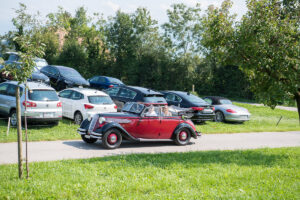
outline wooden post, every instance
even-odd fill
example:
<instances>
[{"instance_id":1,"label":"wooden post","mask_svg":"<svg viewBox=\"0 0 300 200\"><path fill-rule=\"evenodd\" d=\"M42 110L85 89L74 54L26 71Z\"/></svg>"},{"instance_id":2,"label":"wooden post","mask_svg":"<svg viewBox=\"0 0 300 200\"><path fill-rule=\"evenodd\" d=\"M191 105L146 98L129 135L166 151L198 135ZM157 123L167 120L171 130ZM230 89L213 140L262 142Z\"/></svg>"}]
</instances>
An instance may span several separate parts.
<instances>
[{"instance_id":1,"label":"wooden post","mask_svg":"<svg viewBox=\"0 0 300 200\"><path fill-rule=\"evenodd\" d=\"M25 140L26 148L25 146L26 150L26 170L27 174L26 178L28 179L29 177L29 173L28 158L28 141L27 126L27 116L26 118L27 110L27 103L25 103L24 121L25 125ZM27 83L25 83L25 102L27 102Z\"/></svg>"},{"instance_id":2,"label":"wooden post","mask_svg":"<svg viewBox=\"0 0 300 200\"><path fill-rule=\"evenodd\" d=\"M195 85L193 83L192 88L192 92L195 92Z\"/></svg>"},{"instance_id":3,"label":"wooden post","mask_svg":"<svg viewBox=\"0 0 300 200\"><path fill-rule=\"evenodd\" d=\"M6 135L8 136L9 135L10 123L10 116L8 119L8 125Z\"/></svg>"},{"instance_id":4,"label":"wooden post","mask_svg":"<svg viewBox=\"0 0 300 200\"><path fill-rule=\"evenodd\" d=\"M23 174L22 163L22 129L21 125L22 123L21 118L21 114L20 97L20 87L18 86L16 86L16 108L17 120L17 124L18 142L18 166L19 178L21 179Z\"/></svg>"}]
</instances>

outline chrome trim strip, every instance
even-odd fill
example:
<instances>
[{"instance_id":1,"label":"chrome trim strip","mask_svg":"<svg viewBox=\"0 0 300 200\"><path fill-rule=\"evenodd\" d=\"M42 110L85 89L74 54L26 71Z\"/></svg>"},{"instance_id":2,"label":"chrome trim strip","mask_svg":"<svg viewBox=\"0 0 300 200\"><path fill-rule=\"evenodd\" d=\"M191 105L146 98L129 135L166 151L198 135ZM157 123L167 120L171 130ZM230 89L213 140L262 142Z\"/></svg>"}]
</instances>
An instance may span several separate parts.
<instances>
[{"instance_id":1,"label":"chrome trim strip","mask_svg":"<svg viewBox=\"0 0 300 200\"><path fill-rule=\"evenodd\" d=\"M86 129L78 128L77 130L79 131L86 132L87 130Z\"/></svg>"},{"instance_id":2,"label":"chrome trim strip","mask_svg":"<svg viewBox=\"0 0 300 200\"><path fill-rule=\"evenodd\" d=\"M90 135L91 138L100 139L102 139L102 137L101 137Z\"/></svg>"},{"instance_id":3,"label":"chrome trim strip","mask_svg":"<svg viewBox=\"0 0 300 200\"><path fill-rule=\"evenodd\" d=\"M81 135L86 135L86 133L85 132L77 131L77 133L79 133Z\"/></svg>"},{"instance_id":4,"label":"chrome trim strip","mask_svg":"<svg viewBox=\"0 0 300 200\"><path fill-rule=\"evenodd\" d=\"M102 138L102 133L91 132L90 135L101 136Z\"/></svg>"}]
</instances>

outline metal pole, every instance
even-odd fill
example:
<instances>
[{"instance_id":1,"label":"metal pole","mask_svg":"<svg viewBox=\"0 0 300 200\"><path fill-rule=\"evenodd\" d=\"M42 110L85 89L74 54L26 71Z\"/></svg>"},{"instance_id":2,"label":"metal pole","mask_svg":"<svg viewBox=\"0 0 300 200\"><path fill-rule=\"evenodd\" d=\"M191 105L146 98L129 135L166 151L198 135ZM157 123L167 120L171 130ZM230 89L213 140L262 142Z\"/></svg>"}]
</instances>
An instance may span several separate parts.
<instances>
[{"instance_id":1,"label":"metal pole","mask_svg":"<svg viewBox=\"0 0 300 200\"><path fill-rule=\"evenodd\" d=\"M29 178L29 174L28 159L28 142L27 127L27 116L26 118L27 110L27 81L25 84L25 103L26 101L25 106L24 118L25 128L25 134L26 150L26 165L27 179Z\"/></svg>"},{"instance_id":2,"label":"metal pole","mask_svg":"<svg viewBox=\"0 0 300 200\"><path fill-rule=\"evenodd\" d=\"M277 127L282 118L282 115L276 125Z\"/></svg>"}]
</instances>

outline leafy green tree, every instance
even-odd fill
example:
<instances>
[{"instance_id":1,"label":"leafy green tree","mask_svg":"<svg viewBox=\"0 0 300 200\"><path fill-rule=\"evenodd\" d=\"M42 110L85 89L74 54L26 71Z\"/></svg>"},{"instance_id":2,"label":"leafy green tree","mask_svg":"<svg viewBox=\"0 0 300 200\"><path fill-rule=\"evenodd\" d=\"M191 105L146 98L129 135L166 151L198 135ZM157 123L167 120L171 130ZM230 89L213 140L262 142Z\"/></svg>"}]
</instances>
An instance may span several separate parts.
<instances>
[{"instance_id":1,"label":"leafy green tree","mask_svg":"<svg viewBox=\"0 0 300 200\"><path fill-rule=\"evenodd\" d=\"M287 99L292 98L296 100L298 107L299 119L300 121L300 70L299 49L300 45L299 30L299 12L288 12L284 4L279 0L248 0L248 11L242 19L241 23L238 28L236 35L235 46L233 54L238 56L241 62L242 70L246 72L251 82L251 88L258 100L273 108L278 104L283 102ZM299 4L294 1L296 4L299 11Z\"/></svg>"},{"instance_id":2,"label":"leafy green tree","mask_svg":"<svg viewBox=\"0 0 300 200\"><path fill-rule=\"evenodd\" d=\"M40 57L44 55L43 49L44 45L38 40L33 40L33 36L35 33L36 29L31 29L30 25L34 23L34 21L31 16L26 13L26 7L24 4L20 4L20 8L16 11L17 17L13 18L13 23L17 29L15 36L13 41L17 48L17 52L20 58L20 66L16 66L16 63L7 65L2 69L5 74L11 74L18 83L15 94L16 98L16 106L17 122L18 144L18 160L19 178L22 178L23 171L22 166L22 138L21 117L20 94L20 84L24 84L31 75L33 71L35 65L34 60L36 56ZM28 162L27 165L27 179L29 175L28 166Z\"/></svg>"}]
</instances>

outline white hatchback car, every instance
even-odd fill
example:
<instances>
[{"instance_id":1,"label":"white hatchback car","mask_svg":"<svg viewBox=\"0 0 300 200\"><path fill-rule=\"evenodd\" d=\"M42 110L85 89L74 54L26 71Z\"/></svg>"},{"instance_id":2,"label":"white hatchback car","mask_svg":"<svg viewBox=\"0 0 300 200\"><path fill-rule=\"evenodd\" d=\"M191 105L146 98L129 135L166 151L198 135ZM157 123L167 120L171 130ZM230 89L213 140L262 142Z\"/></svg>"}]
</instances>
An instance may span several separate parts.
<instances>
[{"instance_id":1,"label":"white hatchback car","mask_svg":"<svg viewBox=\"0 0 300 200\"><path fill-rule=\"evenodd\" d=\"M99 113L112 112L117 112L117 107L112 100L109 95L103 92L97 90L84 88L69 88L59 92L59 98L62 103L63 117L73 119L76 124L80 124L85 118L91 117L95 114Z\"/></svg>"}]
</instances>

